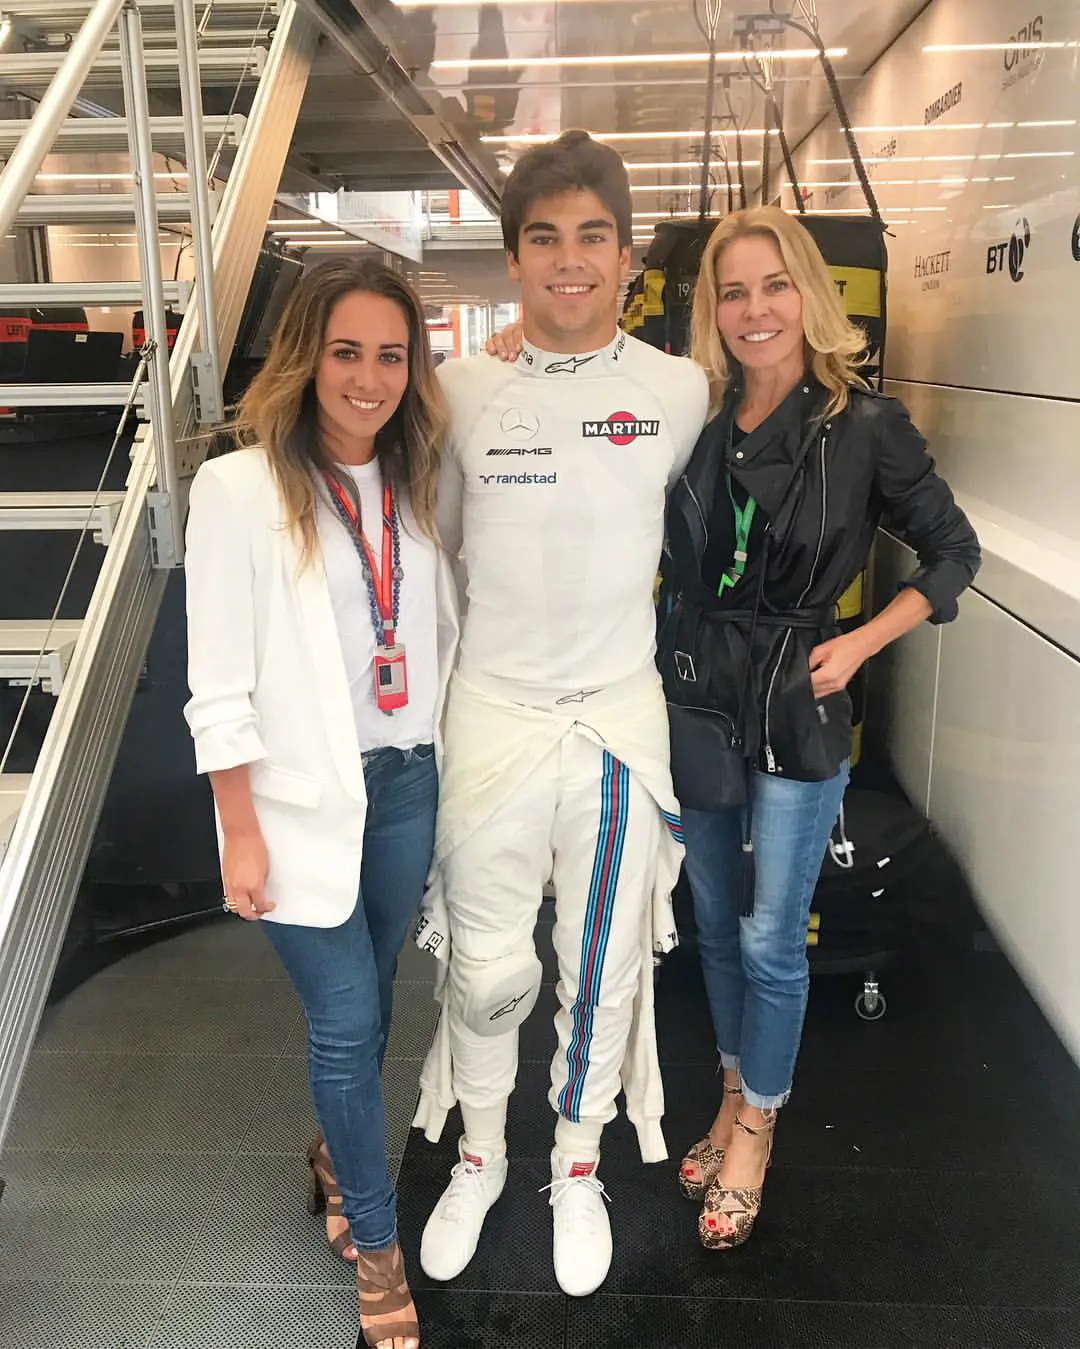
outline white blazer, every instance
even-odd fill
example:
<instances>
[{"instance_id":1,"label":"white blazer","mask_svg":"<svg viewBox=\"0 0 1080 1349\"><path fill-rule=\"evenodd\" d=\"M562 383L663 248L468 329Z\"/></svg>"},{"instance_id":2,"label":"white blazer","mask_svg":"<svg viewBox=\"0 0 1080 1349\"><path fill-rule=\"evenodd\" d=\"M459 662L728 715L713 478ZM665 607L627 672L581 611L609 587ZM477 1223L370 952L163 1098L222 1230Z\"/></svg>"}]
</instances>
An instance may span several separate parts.
<instances>
[{"instance_id":1,"label":"white blazer","mask_svg":"<svg viewBox=\"0 0 1080 1349\"><path fill-rule=\"evenodd\" d=\"M265 453L253 447L204 463L191 485L186 561L190 700L184 710L194 739L197 769L201 774L248 764L254 807L269 854L267 896L277 906L266 920L323 927L339 926L351 915L358 897L367 799L350 693L327 582L320 560L302 569ZM436 711L436 750L441 762L440 722L458 641L456 594L447 558L440 549L437 568L439 695Z\"/></svg>"}]
</instances>

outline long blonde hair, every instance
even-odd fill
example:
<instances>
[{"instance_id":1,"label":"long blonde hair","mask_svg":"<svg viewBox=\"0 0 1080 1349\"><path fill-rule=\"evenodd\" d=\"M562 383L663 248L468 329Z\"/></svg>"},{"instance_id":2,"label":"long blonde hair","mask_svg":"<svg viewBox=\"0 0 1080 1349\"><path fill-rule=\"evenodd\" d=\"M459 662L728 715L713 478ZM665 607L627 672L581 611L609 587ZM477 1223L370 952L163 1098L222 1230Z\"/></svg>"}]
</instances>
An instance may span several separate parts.
<instances>
[{"instance_id":1,"label":"long blonde hair","mask_svg":"<svg viewBox=\"0 0 1080 1349\"><path fill-rule=\"evenodd\" d=\"M705 370L709 380L711 410L718 409L732 384L738 381L741 368L724 343L717 327L719 296L717 273L719 260L725 249L738 238L766 237L776 242L792 281L802 298L804 335L813 374L831 395L824 415L831 416L846 406L851 386L866 387L857 371L866 348L866 336L845 314L826 263L814 239L792 216L775 206L762 206L736 211L724 218L712 233L703 253L694 295L691 320L691 355Z\"/></svg>"},{"instance_id":2,"label":"long blonde hair","mask_svg":"<svg viewBox=\"0 0 1080 1349\"><path fill-rule=\"evenodd\" d=\"M240 444L261 444L267 455L283 505L286 524L297 542L304 567L318 555L316 472L329 472L354 499L356 490L350 475L339 473L319 434L315 376L322 356L327 326L333 307L350 293L361 292L390 299L402 310L408 325L408 383L397 410L376 436L376 453L383 471L398 488L407 492L414 517L425 535L435 537L434 512L442 442L447 425L445 405L435 373L422 307L411 287L393 271L377 262L336 259L305 272L290 296L272 340L267 358L241 400L236 427Z\"/></svg>"}]
</instances>

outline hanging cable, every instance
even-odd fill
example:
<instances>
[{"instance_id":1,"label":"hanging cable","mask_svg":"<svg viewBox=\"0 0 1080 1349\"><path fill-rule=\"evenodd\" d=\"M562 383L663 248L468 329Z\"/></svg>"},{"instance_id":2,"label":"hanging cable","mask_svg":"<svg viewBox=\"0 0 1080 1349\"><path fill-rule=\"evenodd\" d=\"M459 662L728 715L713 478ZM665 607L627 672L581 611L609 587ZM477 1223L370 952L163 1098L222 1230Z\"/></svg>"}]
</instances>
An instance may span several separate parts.
<instances>
[{"instance_id":1,"label":"hanging cable","mask_svg":"<svg viewBox=\"0 0 1080 1349\"><path fill-rule=\"evenodd\" d=\"M806 207L798 180L793 159L784 128L783 121L772 78L771 69L767 70L761 53L754 53L762 73L756 74L749 60L744 62L749 80L763 92L766 108L766 132L768 134L769 114L776 129L781 152L793 191L799 214L806 214ZM766 156L763 150L763 189L767 184L767 175L764 171ZM766 133L764 149L769 147L769 137Z\"/></svg>"},{"instance_id":2,"label":"hanging cable","mask_svg":"<svg viewBox=\"0 0 1080 1349\"><path fill-rule=\"evenodd\" d=\"M746 186L742 144L742 129L735 112L731 97L730 84L730 77L724 76L724 92L730 120L735 131L736 161L741 209L746 209L748 202Z\"/></svg>"},{"instance_id":3,"label":"hanging cable","mask_svg":"<svg viewBox=\"0 0 1080 1349\"><path fill-rule=\"evenodd\" d=\"M866 171L841 94L834 70L823 43L817 23L816 10L811 10L811 26L800 22L789 15L775 15L783 22L808 38L816 47L836 114L843 130L850 157L872 216L881 223L880 210Z\"/></svg>"},{"instance_id":4,"label":"hanging cable","mask_svg":"<svg viewBox=\"0 0 1080 1349\"><path fill-rule=\"evenodd\" d=\"M706 95L699 198L699 218L704 220L708 213L710 196L709 188L712 139L712 126L715 97L717 36L723 0L704 0L704 21L701 12L702 0L693 0L692 8L695 21L707 42L709 57L706 84Z\"/></svg>"}]
</instances>

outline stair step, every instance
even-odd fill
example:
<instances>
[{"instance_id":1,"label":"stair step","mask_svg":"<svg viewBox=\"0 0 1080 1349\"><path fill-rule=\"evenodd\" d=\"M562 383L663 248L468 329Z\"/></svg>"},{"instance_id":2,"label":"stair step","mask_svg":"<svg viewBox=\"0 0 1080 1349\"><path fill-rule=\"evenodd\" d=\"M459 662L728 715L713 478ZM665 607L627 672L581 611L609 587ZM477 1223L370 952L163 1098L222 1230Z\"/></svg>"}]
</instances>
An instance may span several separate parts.
<instances>
[{"instance_id":1,"label":"stair step","mask_svg":"<svg viewBox=\"0 0 1080 1349\"><path fill-rule=\"evenodd\" d=\"M0 862L3 859L20 810L30 785L31 779L30 775L18 774L0 774Z\"/></svg>"},{"instance_id":2,"label":"stair step","mask_svg":"<svg viewBox=\"0 0 1080 1349\"><path fill-rule=\"evenodd\" d=\"M53 384L22 384L0 385L0 408L31 407L68 408L124 406L130 392L130 383L102 383L92 384L57 383ZM134 406L141 406L144 400L144 391L141 387L136 392Z\"/></svg>"},{"instance_id":3,"label":"stair step","mask_svg":"<svg viewBox=\"0 0 1080 1349\"><path fill-rule=\"evenodd\" d=\"M42 691L58 695L62 688L64 677L82 627L82 620L57 620L51 625L46 621L0 620L0 678L14 685L25 686L32 680L40 684ZM44 647L45 656L39 656Z\"/></svg>"},{"instance_id":4,"label":"stair step","mask_svg":"<svg viewBox=\"0 0 1080 1349\"><path fill-rule=\"evenodd\" d=\"M52 147L52 153L72 153L83 151L96 153L111 152L129 153L126 117L74 118L64 122ZM163 116L148 119L153 148L158 151L182 155L185 147L183 118ZM204 135L208 143L215 144L224 136L233 145L239 144L247 121L241 114L203 116ZM17 119L1 119L0 124L0 151L9 152L15 148L26 131L27 121Z\"/></svg>"},{"instance_id":5,"label":"stair step","mask_svg":"<svg viewBox=\"0 0 1080 1349\"><path fill-rule=\"evenodd\" d=\"M39 21L77 20L86 16L93 7L93 0L18 0L9 6L8 12L23 19L33 19ZM278 5L267 5L265 0L215 0L214 15L222 13L230 15L252 15L257 18L264 9L270 18L277 13ZM175 0L139 0L140 13L163 13L171 17L174 11Z\"/></svg>"},{"instance_id":6,"label":"stair step","mask_svg":"<svg viewBox=\"0 0 1080 1349\"><path fill-rule=\"evenodd\" d=\"M228 47L200 48L198 55L200 81L203 87L232 83L245 76L260 76L264 68L266 53L264 48L239 45ZM3 53L0 57L0 78L6 85L18 87L49 85L69 54L64 51ZM150 48L144 52L147 80L150 86L175 85L180 81L176 50L157 50ZM122 74L122 61L119 51L102 51L97 57L86 81L87 87L104 83L120 86Z\"/></svg>"},{"instance_id":7,"label":"stair step","mask_svg":"<svg viewBox=\"0 0 1080 1349\"><path fill-rule=\"evenodd\" d=\"M142 306L142 288L138 282L103 282L99 283L20 283L0 284L0 308L14 308L64 306L81 306L86 307L124 305ZM193 286L187 281L164 282L162 288L165 303L180 313L186 310Z\"/></svg>"},{"instance_id":8,"label":"stair step","mask_svg":"<svg viewBox=\"0 0 1080 1349\"><path fill-rule=\"evenodd\" d=\"M90 529L95 542L108 546L125 497L124 492L57 492L53 493L0 493L0 531L77 530Z\"/></svg>"},{"instance_id":9,"label":"stair step","mask_svg":"<svg viewBox=\"0 0 1080 1349\"><path fill-rule=\"evenodd\" d=\"M134 196L130 194L114 193L92 194L28 194L19 209L15 220L18 225L47 225L89 223L132 223L135 218ZM186 194L167 192L157 195L157 207L159 222L188 222L191 217L191 201Z\"/></svg>"}]
</instances>

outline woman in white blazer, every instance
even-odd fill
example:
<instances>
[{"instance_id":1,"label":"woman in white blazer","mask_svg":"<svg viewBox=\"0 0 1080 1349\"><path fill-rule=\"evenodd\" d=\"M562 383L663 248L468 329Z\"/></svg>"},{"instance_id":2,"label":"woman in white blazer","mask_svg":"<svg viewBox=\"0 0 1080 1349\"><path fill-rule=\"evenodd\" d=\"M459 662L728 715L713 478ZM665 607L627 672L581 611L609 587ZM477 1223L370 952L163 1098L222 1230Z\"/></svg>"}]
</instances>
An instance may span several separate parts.
<instances>
[{"instance_id":1,"label":"woman in white blazer","mask_svg":"<svg viewBox=\"0 0 1080 1349\"><path fill-rule=\"evenodd\" d=\"M397 1242L395 1193L387 1169L380 1070L388 1033L395 961L422 894L432 850L437 792L437 727L457 633L450 569L434 537L433 510L444 416L419 300L398 276L382 266L337 260L305 274L290 298L265 363L242 400L240 422L242 449L204 464L192 484L186 558L190 701L186 708L199 770L210 776L217 817L226 908L243 919L260 921L302 1000L308 1025L311 1093L323 1135L309 1149L310 1207L328 1210L328 1235L338 1253L356 1261L364 1341L381 1349L419 1349L418 1325Z\"/></svg>"}]
</instances>

